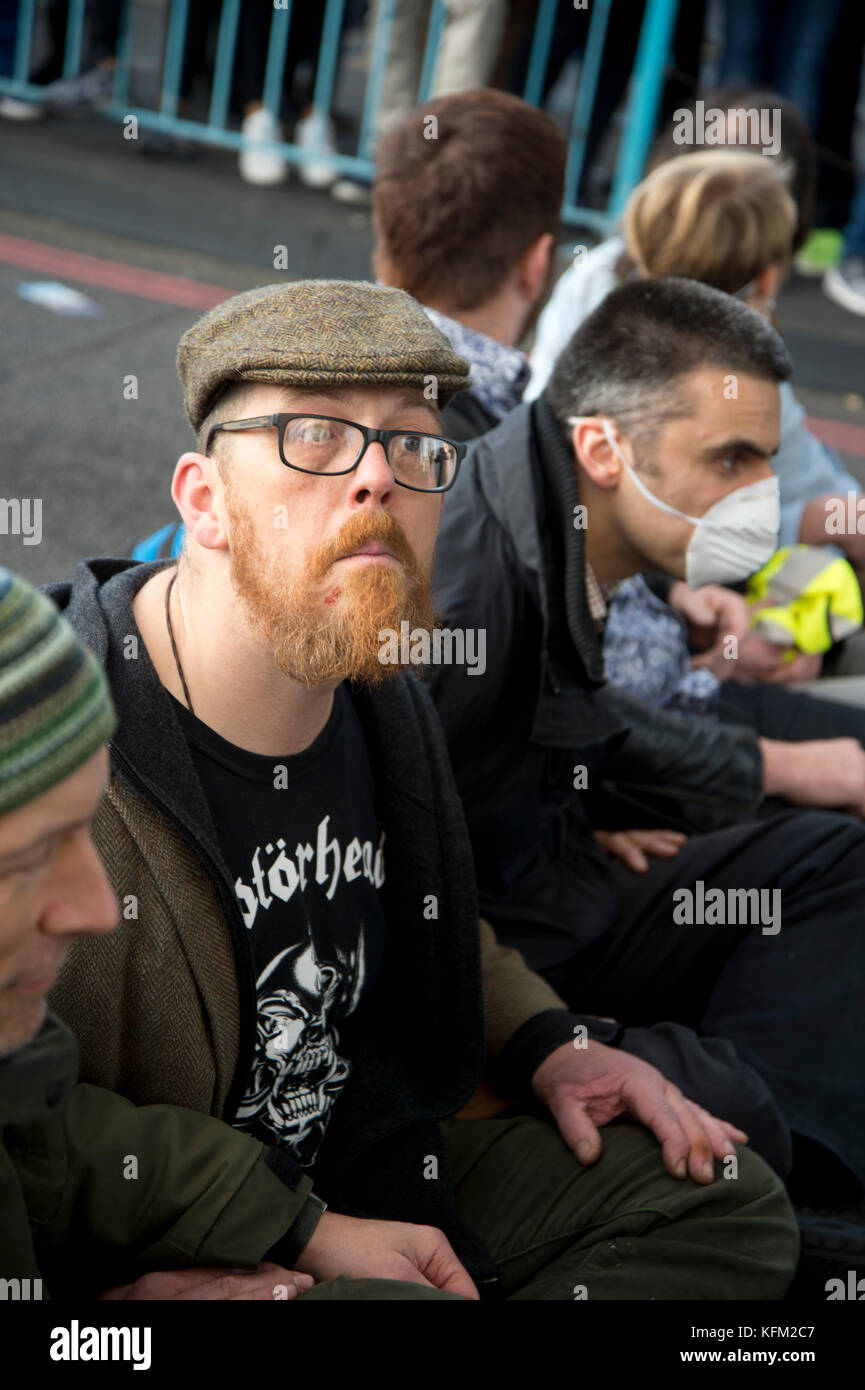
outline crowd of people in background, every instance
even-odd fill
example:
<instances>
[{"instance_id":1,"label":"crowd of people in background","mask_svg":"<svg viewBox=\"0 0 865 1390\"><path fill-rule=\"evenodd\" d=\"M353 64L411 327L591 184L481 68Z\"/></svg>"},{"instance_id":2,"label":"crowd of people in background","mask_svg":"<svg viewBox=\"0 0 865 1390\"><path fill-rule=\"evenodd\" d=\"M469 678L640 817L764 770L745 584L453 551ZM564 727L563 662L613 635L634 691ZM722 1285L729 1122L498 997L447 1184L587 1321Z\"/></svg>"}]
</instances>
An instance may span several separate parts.
<instances>
[{"instance_id":1,"label":"crowd of people in background","mask_svg":"<svg viewBox=\"0 0 865 1390\"><path fill-rule=\"evenodd\" d=\"M826 293L850 312L865 313L865 193L857 115L865 35L862 7L842 1L780 3L776 0L691 0L679 8L658 127L708 83L774 91L800 113L818 153L815 213L810 236L796 256L799 272L823 276ZM240 177L258 186L280 185L295 167L300 181L348 201L369 201L369 180L338 175L331 157L356 145L359 111L319 111L312 99L325 11L325 4L293 6L280 105L276 110L264 105L263 92L273 10L245 0L240 8L231 94L232 117L246 140L239 154ZM429 86L430 97L487 85L522 95L528 72L539 0L449 0ZM68 12L67 0L48 0L29 81L45 89L39 97L0 96L0 116L25 121L45 112L64 115L110 103L115 84L124 0L89 0L81 73L62 77ZM602 207L610 190L610 123L626 94L646 9L646 0L613 0L601 70L588 128L578 201ZM396 0L373 137L381 138L415 102L422 73L431 8L430 0ZM569 124L575 95L576 62L584 55L591 12L561 0L554 15L548 55L536 99L563 125ZM178 105L181 113L199 118L205 113L197 96L211 83L222 0L190 0ZM341 17L342 62L368 73L374 37L383 14L380 1L348 0ZM12 71L19 0L0 0L0 78ZM147 138L162 149L190 151L189 141L154 132ZM288 134L306 157L292 167L277 147Z\"/></svg>"}]
</instances>

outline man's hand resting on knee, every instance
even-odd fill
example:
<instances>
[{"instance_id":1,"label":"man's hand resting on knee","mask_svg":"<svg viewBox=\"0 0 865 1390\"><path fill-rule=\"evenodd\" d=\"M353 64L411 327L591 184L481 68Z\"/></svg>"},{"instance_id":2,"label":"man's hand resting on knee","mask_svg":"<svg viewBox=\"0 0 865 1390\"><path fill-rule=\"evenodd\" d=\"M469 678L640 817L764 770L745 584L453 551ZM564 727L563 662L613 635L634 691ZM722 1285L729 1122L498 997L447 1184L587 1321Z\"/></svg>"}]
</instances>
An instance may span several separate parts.
<instances>
[{"instance_id":1,"label":"man's hand resting on knee","mask_svg":"<svg viewBox=\"0 0 865 1390\"><path fill-rule=\"evenodd\" d=\"M391 1221L355 1218L326 1211L319 1220L312 1238L295 1261L299 1270L309 1273L319 1282L342 1276L393 1279L429 1285L448 1292L454 1292L466 1299L477 1300L479 1296L476 1286L457 1257L444 1234L434 1227Z\"/></svg>"},{"instance_id":2,"label":"man's hand resting on knee","mask_svg":"<svg viewBox=\"0 0 865 1390\"><path fill-rule=\"evenodd\" d=\"M708 1183L714 1179L713 1160L735 1153L735 1143L746 1143L748 1135L728 1122L716 1118L690 1100L648 1062L590 1039L584 1049L567 1042L552 1052L535 1072L531 1082L535 1094L551 1111L564 1140L583 1164L593 1164L601 1154L602 1144L599 1128L621 1115L630 1115L650 1129L662 1146L665 1166L672 1175L683 1179L689 1173L697 1182Z\"/></svg>"}]
</instances>

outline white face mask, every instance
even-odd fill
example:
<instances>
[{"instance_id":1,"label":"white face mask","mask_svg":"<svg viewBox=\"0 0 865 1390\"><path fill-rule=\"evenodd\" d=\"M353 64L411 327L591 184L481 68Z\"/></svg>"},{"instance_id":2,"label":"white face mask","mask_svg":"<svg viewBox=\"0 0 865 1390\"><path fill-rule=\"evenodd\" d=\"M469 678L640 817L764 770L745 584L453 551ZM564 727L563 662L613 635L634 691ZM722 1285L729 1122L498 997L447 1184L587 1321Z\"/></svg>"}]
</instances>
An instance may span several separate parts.
<instances>
[{"instance_id":1,"label":"white face mask","mask_svg":"<svg viewBox=\"0 0 865 1390\"><path fill-rule=\"evenodd\" d=\"M657 498L645 485L625 457L612 433L609 422L603 419L605 437L628 470L639 491L653 505L668 514L691 523L695 527L686 552L686 581L692 589L711 583L722 584L743 580L762 567L776 550L780 520L779 483L775 475L732 491L710 507L701 517L690 516ZM575 426L583 417L572 417L568 422Z\"/></svg>"}]
</instances>

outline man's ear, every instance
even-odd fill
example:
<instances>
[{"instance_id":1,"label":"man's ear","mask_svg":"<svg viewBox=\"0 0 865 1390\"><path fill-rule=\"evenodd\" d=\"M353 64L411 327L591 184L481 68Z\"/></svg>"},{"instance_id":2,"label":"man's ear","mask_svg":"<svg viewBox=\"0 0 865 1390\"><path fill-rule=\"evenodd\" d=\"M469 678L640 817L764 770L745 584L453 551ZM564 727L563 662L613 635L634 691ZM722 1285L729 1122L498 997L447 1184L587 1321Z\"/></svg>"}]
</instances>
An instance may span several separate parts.
<instances>
[{"instance_id":1,"label":"man's ear","mask_svg":"<svg viewBox=\"0 0 865 1390\"><path fill-rule=\"evenodd\" d=\"M769 266L756 277L752 294L748 300L757 299L766 302L774 302L777 297L781 284L781 269L777 266Z\"/></svg>"},{"instance_id":2,"label":"man's ear","mask_svg":"<svg viewBox=\"0 0 865 1390\"><path fill-rule=\"evenodd\" d=\"M223 489L216 462L211 458L195 452L187 452L178 460L172 480L171 495L181 515L188 535L205 549L224 549L228 543L221 505Z\"/></svg>"},{"instance_id":3,"label":"man's ear","mask_svg":"<svg viewBox=\"0 0 865 1390\"><path fill-rule=\"evenodd\" d=\"M577 462L597 487L609 490L617 486L621 475L622 463L606 436L601 417L581 417L572 428L572 444Z\"/></svg>"},{"instance_id":4,"label":"man's ear","mask_svg":"<svg viewBox=\"0 0 865 1390\"><path fill-rule=\"evenodd\" d=\"M529 246L520 258L518 265L518 281L520 292L529 304L535 304L547 291L551 284L555 252L555 236L551 233L544 233Z\"/></svg>"}]
</instances>

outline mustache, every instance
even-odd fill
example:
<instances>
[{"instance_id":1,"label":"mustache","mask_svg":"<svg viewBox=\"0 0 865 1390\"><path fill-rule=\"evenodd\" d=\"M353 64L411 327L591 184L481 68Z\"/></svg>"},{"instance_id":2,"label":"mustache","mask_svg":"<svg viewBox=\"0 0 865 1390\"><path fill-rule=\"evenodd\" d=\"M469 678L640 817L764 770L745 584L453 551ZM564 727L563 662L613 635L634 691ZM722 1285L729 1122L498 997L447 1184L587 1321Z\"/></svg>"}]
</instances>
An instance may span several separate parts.
<instances>
[{"instance_id":1,"label":"mustache","mask_svg":"<svg viewBox=\"0 0 865 1390\"><path fill-rule=\"evenodd\" d=\"M396 558L402 562L410 576L420 578L422 573L418 560L401 526L385 511L369 514L358 514L352 517L343 525L335 538L322 544L313 555L309 568L313 578L323 578L332 563L359 547L372 542L377 542L387 546Z\"/></svg>"}]
</instances>

